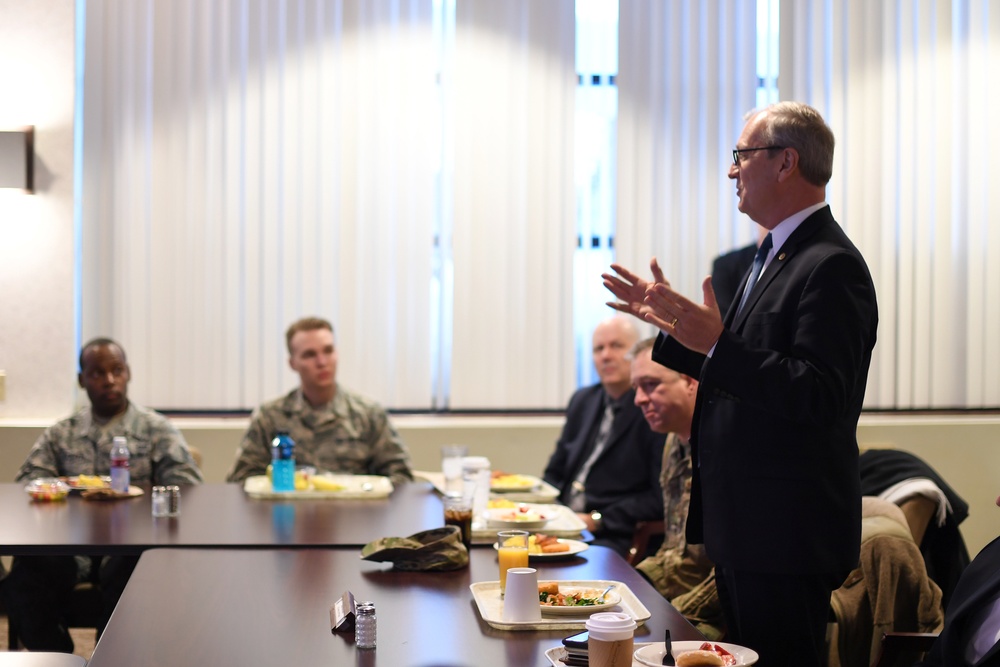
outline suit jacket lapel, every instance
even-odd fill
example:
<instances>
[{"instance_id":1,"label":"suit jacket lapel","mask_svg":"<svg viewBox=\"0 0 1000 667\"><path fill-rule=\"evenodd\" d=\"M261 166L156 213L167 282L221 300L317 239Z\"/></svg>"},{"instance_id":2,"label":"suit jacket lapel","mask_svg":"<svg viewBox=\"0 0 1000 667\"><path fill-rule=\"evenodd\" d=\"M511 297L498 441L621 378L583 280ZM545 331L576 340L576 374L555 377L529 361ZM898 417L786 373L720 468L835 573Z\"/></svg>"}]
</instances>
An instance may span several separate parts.
<instances>
[{"instance_id":1,"label":"suit jacket lapel","mask_svg":"<svg viewBox=\"0 0 1000 667\"><path fill-rule=\"evenodd\" d=\"M826 224L835 223L828 205L813 213L801 223L778 250L776 255L766 267L763 273L748 296L743 308L737 316L730 308L735 320L730 322L728 316L725 325L735 332L740 331L747 317L766 290L769 284L776 278L792 259L801 245L819 229ZM745 278L742 284L745 286L747 279ZM742 295L742 288L738 294Z\"/></svg>"}]
</instances>

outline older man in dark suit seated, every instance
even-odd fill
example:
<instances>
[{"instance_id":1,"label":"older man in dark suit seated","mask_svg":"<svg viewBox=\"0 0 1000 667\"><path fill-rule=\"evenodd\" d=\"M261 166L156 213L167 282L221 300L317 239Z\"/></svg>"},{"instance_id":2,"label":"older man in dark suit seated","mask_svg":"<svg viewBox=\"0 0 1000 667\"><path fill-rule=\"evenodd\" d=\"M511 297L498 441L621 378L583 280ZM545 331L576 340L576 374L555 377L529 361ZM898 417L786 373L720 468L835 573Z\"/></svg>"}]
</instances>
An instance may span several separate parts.
<instances>
[{"instance_id":1,"label":"older man in dark suit seated","mask_svg":"<svg viewBox=\"0 0 1000 667\"><path fill-rule=\"evenodd\" d=\"M663 509L659 480L665 436L653 433L634 401L635 392L631 387L629 352L638 339L637 329L627 318L615 317L598 324L593 335L593 358L601 383L576 391L568 405L565 425L544 473L544 479L560 490L559 501L576 511L595 537L595 543L611 547L623 555L627 554L637 521L662 520Z\"/></svg>"}]
</instances>

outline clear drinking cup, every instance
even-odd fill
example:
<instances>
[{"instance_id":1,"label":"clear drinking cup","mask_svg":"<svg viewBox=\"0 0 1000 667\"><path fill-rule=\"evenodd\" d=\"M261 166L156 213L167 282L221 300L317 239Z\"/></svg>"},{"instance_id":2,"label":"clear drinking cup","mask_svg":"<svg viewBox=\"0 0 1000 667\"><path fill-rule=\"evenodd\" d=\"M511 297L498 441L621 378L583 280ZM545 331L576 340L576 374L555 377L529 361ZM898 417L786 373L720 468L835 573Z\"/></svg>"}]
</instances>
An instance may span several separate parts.
<instances>
[{"instance_id":1,"label":"clear drinking cup","mask_svg":"<svg viewBox=\"0 0 1000 667\"><path fill-rule=\"evenodd\" d=\"M505 593L507 574L507 570L511 568L528 568L529 557L528 550L528 532L521 530L506 530L498 532L498 550L500 593L502 598Z\"/></svg>"},{"instance_id":2,"label":"clear drinking cup","mask_svg":"<svg viewBox=\"0 0 1000 667\"><path fill-rule=\"evenodd\" d=\"M464 445L445 445L441 447L442 465L442 470L444 481L444 486L443 490L446 496L461 496L463 483L462 478L463 459L468 454L468 447Z\"/></svg>"}]
</instances>

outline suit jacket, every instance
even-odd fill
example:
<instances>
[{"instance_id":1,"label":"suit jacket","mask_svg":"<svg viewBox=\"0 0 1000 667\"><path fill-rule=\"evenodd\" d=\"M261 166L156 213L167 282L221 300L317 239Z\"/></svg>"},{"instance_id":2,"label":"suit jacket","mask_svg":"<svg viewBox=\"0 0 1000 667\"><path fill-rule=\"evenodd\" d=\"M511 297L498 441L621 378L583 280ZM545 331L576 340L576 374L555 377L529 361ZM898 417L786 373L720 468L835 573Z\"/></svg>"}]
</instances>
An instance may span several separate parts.
<instances>
[{"instance_id":1,"label":"suit jacket","mask_svg":"<svg viewBox=\"0 0 1000 667\"><path fill-rule=\"evenodd\" d=\"M955 589L951 600L945 612L945 622L943 630L922 665L933 666L963 667L972 664L965 660L965 649L970 637L969 618L1000 591L1000 537L985 547L964 571ZM1000 644L997 644L974 667L1000 667Z\"/></svg>"},{"instance_id":2,"label":"suit jacket","mask_svg":"<svg viewBox=\"0 0 1000 667\"><path fill-rule=\"evenodd\" d=\"M652 432L638 407L634 403L634 391L630 390L621 399L621 406L615 417L607 446L592 467L585 483L586 506L588 510L598 510L603 514L602 529L595 537L611 543L621 552L628 550L637 521L663 521L662 495L659 483L665 436ZM567 407L565 425L544 473L544 479L560 490L559 500L566 504L573 480L592 450L591 444L604 411L605 390L598 384L575 391Z\"/></svg>"},{"instance_id":3,"label":"suit jacket","mask_svg":"<svg viewBox=\"0 0 1000 667\"><path fill-rule=\"evenodd\" d=\"M911 478L923 477L932 480L945 495L950 506L944 524L940 526L932 518L919 546L926 564L928 574L942 590L942 604L947 607L952 593L962 573L971 561L958 525L968 517L968 503L957 494L934 469L921 459L904 450L874 449L861 453L859 460L862 496L878 495L898 483Z\"/></svg>"},{"instance_id":4,"label":"suit jacket","mask_svg":"<svg viewBox=\"0 0 1000 667\"><path fill-rule=\"evenodd\" d=\"M757 250L757 244L751 244L748 246L727 252L717 257L713 262L711 275L713 288L721 313L725 315L737 294L742 294L742 286L747 273L751 267Z\"/></svg>"},{"instance_id":5,"label":"suit jacket","mask_svg":"<svg viewBox=\"0 0 1000 667\"><path fill-rule=\"evenodd\" d=\"M877 327L877 307L873 283L865 261L832 216L828 206L810 215L789 237L759 279L738 317L734 302L724 320L725 327L710 360L661 334L653 353L657 361L700 380L691 443L695 464L687 529L690 542L704 542L711 561L736 569L764 573L807 574L846 573L857 565L860 548L861 502L856 434Z\"/></svg>"}]
</instances>

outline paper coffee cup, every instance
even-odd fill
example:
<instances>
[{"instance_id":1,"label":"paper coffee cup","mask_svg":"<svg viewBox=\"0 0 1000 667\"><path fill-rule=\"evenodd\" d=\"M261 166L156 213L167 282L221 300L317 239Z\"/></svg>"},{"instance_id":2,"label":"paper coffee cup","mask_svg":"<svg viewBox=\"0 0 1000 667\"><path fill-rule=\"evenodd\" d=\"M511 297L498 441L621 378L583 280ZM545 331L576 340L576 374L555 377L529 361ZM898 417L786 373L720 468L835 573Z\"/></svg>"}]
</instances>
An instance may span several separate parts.
<instances>
[{"instance_id":1,"label":"paper coffee cup","mask_svg":"<svg viewBox=\"0 0 1000 667\"><path fill-rule=\"evenodd\" d=\"M589 634L588 645L588 655L590 667L631 667L634 649L633 637L637 624L629 614L617 612L607 612L592 614L585 625Z\"/></svg>"},{"instance_id":2,"label":"paper coffee cup","mask_svg":"<svg viewBox=\"0 0 1000 667\"><path fill-rule=\"evenodd\" d=\"M506 622L528 622L541 620L541 613L538 592L538 581L536 568L511 568L507 570L506 592L503 603L502 620Z\"/></svg>"}]
</instances>

